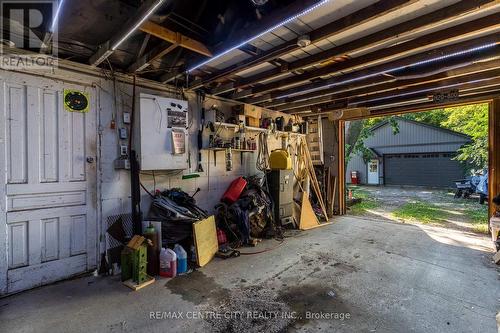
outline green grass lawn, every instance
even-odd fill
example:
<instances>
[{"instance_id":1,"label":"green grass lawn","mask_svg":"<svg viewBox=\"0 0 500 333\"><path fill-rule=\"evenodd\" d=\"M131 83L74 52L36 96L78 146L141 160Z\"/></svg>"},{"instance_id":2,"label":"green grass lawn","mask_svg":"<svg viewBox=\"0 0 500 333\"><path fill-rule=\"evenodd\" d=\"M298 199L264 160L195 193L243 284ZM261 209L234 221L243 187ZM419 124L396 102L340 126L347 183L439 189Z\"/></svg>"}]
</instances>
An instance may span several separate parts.
<instances>
[{"instance_id":1,"label":"green grass lawn","mask_svg":"<svg viewBox=\"0 0 500 333\"><path fill-rule=\"evenodd\" d=\"M488 223L488 205L478 205L474 207L466 210L466 214L473 224L473 231L480 233L489 234Z\"/></svg>"},{"instance_id":2,"label":"green grass lawn","mask_svg":"<svg viewBox=\"0 0 500 333\"><path fill-rule=\"evenodd\" d=\"M450 214L444 210L437 206L430 203L425 202L415 202L413 203L406 203L391 213L392 215L397 218L408 221L417 221L425 224L430 223L440 223L444 222L448 218Z\"/></svg>"},{"instance_id":3,"label":"green grass lawn","mask_svg":"<svg viewBox=\"0 0 500 333\"><path fill-rule=\"evenodd\" d=\"M446 207L442 207L428 202L421 202L417 201L413 203L406 203L391 213L393 216L404 221L419 222L425 224L432 223L437 224L441 224L449 220L453 220L454 216L453 211ZM488 234L488 210L487 205L479 205L476 201L467 201L463 202L457 202L455 213L465 216L465 222L471 223L474 232Z\"/></svg>"},{"instance_id":4,"label":"green grass lawn","mask_svg":"<svg viewBox=\"0 0 500 333\"><path fill-rule=\"evenodd\" d=\"M361 199L361 202L350 207L350 213L354 215L361 215L365 213L369 210L374 209L380 206L379 202L371 196L369 192L358 187L354 186L350 186L349 188L352 192L353 198L357 198Z\"/></svg>"},{"instance_id":5,"label":"green grass lawn","mask_svg":"<svg viewBox=\"0 0 500 333\"><path fill-rule=\"evenodd\" d=\"M444 191L435 191L433 195L437 200L432 202L424 201L416 197L408 202L393 210L389 215L403 222L413 222L427 224L433 224L444 225L454 221L464 223L470 224L472 231L479 233L488 234L488 209L487 205L480 205L476 199L453 199L454 192ZM349 186L354 198L358 198L362 201L349 207L351 215L362 215L369 214L371 210L383 207L385 203L382 199L378 199L374 194L362 187L356 186Z\"/></svg>"}]
</instances>

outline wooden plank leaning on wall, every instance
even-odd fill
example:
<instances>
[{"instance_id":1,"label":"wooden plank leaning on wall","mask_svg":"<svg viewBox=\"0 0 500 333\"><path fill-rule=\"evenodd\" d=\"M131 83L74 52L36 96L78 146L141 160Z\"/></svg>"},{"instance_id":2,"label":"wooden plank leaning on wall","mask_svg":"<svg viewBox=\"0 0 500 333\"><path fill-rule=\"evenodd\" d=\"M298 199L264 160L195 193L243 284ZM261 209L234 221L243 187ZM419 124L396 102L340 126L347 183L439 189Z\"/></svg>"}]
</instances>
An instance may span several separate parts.
<instances>
[{"instance_id":1,"label":"wooden plank leaning on wall","mask_svg":"<svg viewBox=\"0 0 500 333\"><path fill-rule=\"evenodd\" d=\"M495 213L496 207L492 202L493 197L500 194L500 99L494 99L489 104L489 176L489 193L488 199L489 205L489 218Z\"/></svg>"}]
</instances>

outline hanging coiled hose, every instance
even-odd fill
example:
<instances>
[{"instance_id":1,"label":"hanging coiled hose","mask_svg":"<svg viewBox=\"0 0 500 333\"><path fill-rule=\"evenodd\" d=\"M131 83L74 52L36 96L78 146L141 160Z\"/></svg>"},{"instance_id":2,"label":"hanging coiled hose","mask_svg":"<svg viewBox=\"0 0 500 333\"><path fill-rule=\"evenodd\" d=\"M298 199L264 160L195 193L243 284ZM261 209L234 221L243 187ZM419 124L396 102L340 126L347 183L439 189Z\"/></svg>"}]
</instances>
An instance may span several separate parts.
<instances>
[{"instance_id":1,"label":"hanging coiled hose","mask_svg":"<svg viewBox=\"0 0 500 333\"><path fill-rule=\"evenodd\" d=\"M269 171L269 161L268 138L268 134L265 132L261 132L258 136L258 153L256 162L256 166L257 170L258 170L265 173Z\"/></svg>"}]
</instances>

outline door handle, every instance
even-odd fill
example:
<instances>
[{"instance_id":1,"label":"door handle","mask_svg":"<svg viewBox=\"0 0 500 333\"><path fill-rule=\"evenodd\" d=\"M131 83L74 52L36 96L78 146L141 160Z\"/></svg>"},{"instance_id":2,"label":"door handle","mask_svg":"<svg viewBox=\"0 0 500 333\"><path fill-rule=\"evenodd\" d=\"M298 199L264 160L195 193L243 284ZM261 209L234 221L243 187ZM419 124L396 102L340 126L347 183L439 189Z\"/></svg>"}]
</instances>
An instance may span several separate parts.
<instances>
[{"instance_id":1,"label":"door handle","mask_svg":"<svg viewBox=\"0 0 500 333\"><path fill-rule=\"evenodd\" d=\"M90 163L94 163L94 158L92 157L87 157L86 159L87 163L92 164Z\"/></svg>"}]
</instances>

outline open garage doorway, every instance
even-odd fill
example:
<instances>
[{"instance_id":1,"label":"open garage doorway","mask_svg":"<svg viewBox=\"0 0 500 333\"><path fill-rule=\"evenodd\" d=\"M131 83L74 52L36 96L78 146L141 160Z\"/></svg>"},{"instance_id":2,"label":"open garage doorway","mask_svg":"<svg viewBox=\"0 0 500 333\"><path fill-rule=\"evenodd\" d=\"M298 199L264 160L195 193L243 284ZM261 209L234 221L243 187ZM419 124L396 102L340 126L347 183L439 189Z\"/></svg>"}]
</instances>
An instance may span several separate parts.
<instances>
[{"instance_id":1,"label":"open garage doorway","mask_svg":"<svg viewBox=\"0 0 500 333\"><path fill-rule=\"evenodd\" d=\"M489 103L482 103L393 115L388 115L345 122L345 171L347 214L375 218L402 223L427 224L476 233L488 234L488 133Z\"/></svg>"}]
</instances>

